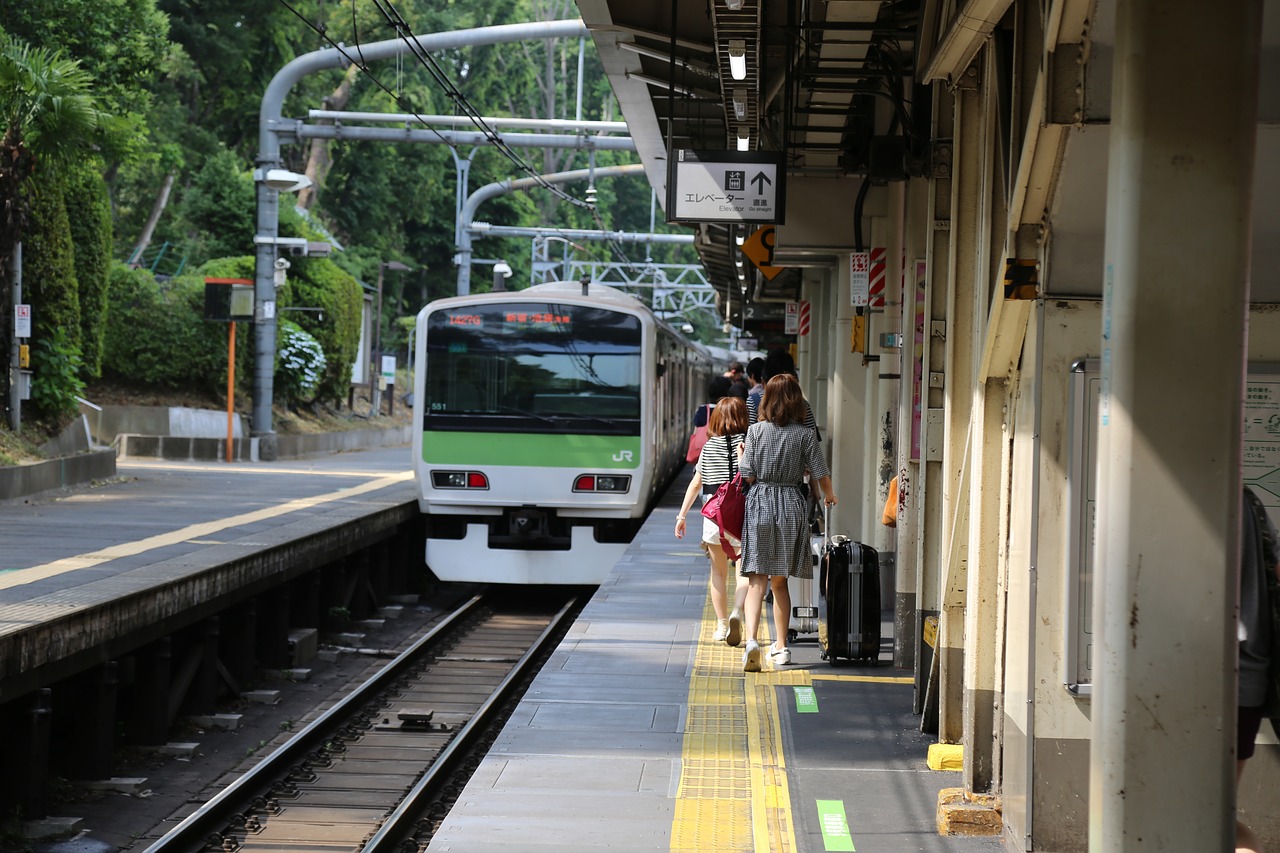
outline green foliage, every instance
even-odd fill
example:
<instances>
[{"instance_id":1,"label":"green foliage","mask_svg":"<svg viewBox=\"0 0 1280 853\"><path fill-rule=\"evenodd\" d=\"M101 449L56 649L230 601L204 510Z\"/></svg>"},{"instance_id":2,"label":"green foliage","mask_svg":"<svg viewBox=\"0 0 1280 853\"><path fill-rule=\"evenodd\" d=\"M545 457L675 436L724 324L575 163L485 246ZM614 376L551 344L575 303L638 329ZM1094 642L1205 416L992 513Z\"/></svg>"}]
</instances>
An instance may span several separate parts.
<instances>
[{"instance_id":1,"label":"green foliage","mask_svg":"<svg viewBox=\"0 0 1280 853\"><path fill-rule=\"evenodd\" d=\"M275 375L273 397L289 405L307 402L313 399L324 377L327 361L320 343L311 335L292 322L285 320L278 324L277 366Z\"/></svg>"},{"instance_id":2,"label":"green foliage","mask_svg":"<svg viewBox=\"0 0 1280 853\"><path fill-rule=\"evenodd\" d=\"M226 327L203 320L203 275L252 278L256 209L250 169L258 148L258 112L265 85L291 58L328 45L308 24L351 46L395 37L380 10L368 4L290 0L298 15L281 4L246 0L0 0L0 28L30 40L32 47L0 39L0 132L18 120L25 178L39 161L41 183L92 143L106 162L78 166L68 180L80 319L68 332L84 349L85 373L165 387L225 388ZM413 317L426 302L455 293L454 216L458 161L472 155L467 190L526 175L494 148L338 141L318 147L331 165L317 186L311 221L331 231L344 248L329 259L295 259L277 299L282 313L293 307L323 310L280 314L320 341L327 363L316 397L328 401L345 400L359 338L363 286L372 291L382 262L402 261L412 272L384 271L381 339L386 352L404 347ZM577 38L437 50L432 57L481 114L571 119L577 110ZM646 231L650 212L650 187L640 178L597 180L599 215L538 190L499 196L483 204L477 218L494 223ZM421 64L408 58L376 63L353 79L345 110L455 113L456 105ZM405 0L394 4L416 34L577 16L572 0L491 0L481 3ZM115 220L115 257L127 258L156 216L148 258L164 247L165 259L156 272L196 271L159 285L147 274L115 268L111 273L110 322L99 344L106 315L100 272L104 181ZM589 39L581 114L587 119L618 120L620 113ZM292 88L284 112L298 117L336 92L345 72L335 69L306 76ZM506 258L516 272L509 286L520 289L531 279L528 239L477 238L476 257ZM585 168L590 160L584 151L515 149L535 173ZM280 235L320 239L293 211L294 195L280 195ZM697 258L688 247L661 246L623 248L636 260L689 261ZM241 324L237 374L243 387L251 383L252 325ZM285 145L281 166L303 172L312 145ZM584 243L575 259L617 260L606 243ZM72 313L60 292L32 305L60 317ZM0 236L0 260L20 230L21 218L6 218ZM601 167L635 160L628 152L597 152L592 162ZM4 173L0 166L0 204L19 195ZM474 267L473 291L489 289L488 270ZM563 189L581 198L584 182ZM7 316L4 288L0 287L0 316ZM106 176L94 189L89 173Z\"/></svg>"},{"instance_id":3,"label":"green foliage","mask_svg":"<svg viewBox=\"0 0 1280 853\"><path fill-rule=\"evenodd\" d=\"M64 329L59 328L48 334L37 339L31 351L32 377L31 400L36 418L57 423L74 414L77 409L77 396L83 394L84 384L80 377L82 365L79 351Z\"/></svg>"},{"instance_id":4,"label":"green foliage","mask_svg":"<svg viewBox=\"0 0 1280 853\"><path fill-rule=\"evenodd\" d=\"M315 393L317 399L336 403L345 399L349 387L352 367L356 359L359 342L363 298L361 288L354 278L328 259L302 258L295 260L289 272L288 307L319 308L319 312L310 311L291 313L289 318L310 334L322 345L327 362L321 382Z\"/></svg>"},{"instance_id":5,"label":"green foliage","mask_svg":"<svg viewBox=\"0 0 1280 853\"><path fill-rule=\"evenodd\" d=\"M105 328L108 319L108 292L112 245L112 227L109 197L100 173L101 163L91 160L75 164L67 173L66 213L68 217L74 258L80 316L80 343L86 378L92 379L100 376Z\"/></svg>"},{"instance_id":6,"label":"green foliage","mask_svg":"<svg viewBox=\"0 0 1280 853\"><path fill-rule=\"evenodd\" d=\"M227 334L226 323L205 321L203 317L204 293L203 275L186 275L161 284L147 271L129 268L117 263L112 269L109 300L112 306L112 322L108 325L104 349L103 376L123 384L175 389L198 389L213 395L224 393L226 380ZM244 377L249 366L251 345L237 348L237 377Z\"/></svg>"},{"instance_id":7,"label":"green foliage","mask_svg":"<svg viewBox=\"0 0 1280 853\"><path fill-rule=\"evenodd\" d=\"M32 305L33 335L36 341L52 337L56 331L65 331L69 343L79 349L81 322L75 259L70 224L64 202L64 187L62 179L55 175L44 175L42 181L33 187L30 198L30 221L23 247L24 300Z\"/></svg>"},{"instance_id":8,"label":"green foliage","mask_svg":"<svg viewBox=\"0 0 1280 853\"><path fill-rule=\"evenodd\" d=\"M167 17L156 9L154 0L24 0L0 5L0 27L35 46L59 50L78 61L95 80L94 92L109 112L121 114L145 112L149 102L146 86L154 81L169 49Z\"/></svg>"},{"instance_id":9,"label":"green foliage","mask_svg":"<svg viewBox=\"0 0 1280 853\"><path fill-rule=\"evenodd\" d=\"M95 142L94 134L103 115L96 107L92 93L93 77L74 60L64 58L59 52L32 46L21 39L10 37L0 30L0 134L7 149L28 148L38 162L48 163L67 159Z\"/></svg>"}]
</instances>

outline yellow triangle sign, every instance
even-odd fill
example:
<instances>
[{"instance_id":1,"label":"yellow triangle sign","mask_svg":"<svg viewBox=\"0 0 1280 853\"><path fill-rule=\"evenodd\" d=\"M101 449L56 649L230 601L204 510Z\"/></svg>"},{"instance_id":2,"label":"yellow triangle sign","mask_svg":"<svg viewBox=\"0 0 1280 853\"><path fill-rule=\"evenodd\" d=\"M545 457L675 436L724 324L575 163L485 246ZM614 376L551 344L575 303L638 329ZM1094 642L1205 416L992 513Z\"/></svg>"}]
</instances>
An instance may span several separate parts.
<instances>
[{"instance_id":1,"label":"yellow triangle sign","mask_svg":"<svg viewBox=\"0 0 1280 853\"><path fill-rule=\"evenodd\" d=\"M784 268L772 265L774 250L775 229L774 225L765 225L752 233L745 241L742 247L742 252L751 262L767 279L772 280L782 272Z\"/></svg>"}]
</instances>

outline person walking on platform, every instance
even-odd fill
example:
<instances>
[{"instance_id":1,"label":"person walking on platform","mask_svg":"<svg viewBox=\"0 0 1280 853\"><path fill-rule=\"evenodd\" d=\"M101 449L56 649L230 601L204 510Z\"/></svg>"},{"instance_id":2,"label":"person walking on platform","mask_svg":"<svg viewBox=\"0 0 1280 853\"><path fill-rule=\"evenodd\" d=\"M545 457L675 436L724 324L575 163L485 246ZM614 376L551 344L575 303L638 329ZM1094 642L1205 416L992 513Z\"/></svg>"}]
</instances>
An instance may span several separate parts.
<instances>
[{"instance_id":1,"label":"person walking on platform","mask_svg":"<svg viewBox=\"0 0 1280 853\"><path fill-rule=\"evenodd\" d=\"M802 487L806 470L821 489L827 507L837 503L828 466L815 431L805 424L807 409L798 381L787 372L768 379L761 401L759 421L748 428L741 464L742 479L750 484L743 527L741 573L750 580L745 605L747 643L743 661L744 672L760 671L762 653L756 638L767 585L772 588L775 641L768 651L774 665L790 663L791 655L786 643L790 612L788 577L811 579L812 567L807 516L807 500Z\"/></svg>"},{"instance_id":2,"label":"person walking on platform","mask_svg":"<svg viewBox=\"0 0 1280 853\"><path fill-rule=\"evenodd\" d=\"M700 491L703 496L703 504L715 493L720 485L732 479L739 466L739 458L747 427L746 403L736 397L726 395L714 404L708 425L708 439L702 451L675 522L675 537L683 538L686 528L686 517ZM712 638L717 642L724 641L736 647L741 639L741 611L747 587L746 579L739 576L736 582L733 612L728 612L726 581L730 560L721 546L719 528L714 521L703 517L701 528L701 546L710 557L711 598L718 625ZM741 544L729 535L730 545L740 552Z\"/></svg>"}]
</instances>

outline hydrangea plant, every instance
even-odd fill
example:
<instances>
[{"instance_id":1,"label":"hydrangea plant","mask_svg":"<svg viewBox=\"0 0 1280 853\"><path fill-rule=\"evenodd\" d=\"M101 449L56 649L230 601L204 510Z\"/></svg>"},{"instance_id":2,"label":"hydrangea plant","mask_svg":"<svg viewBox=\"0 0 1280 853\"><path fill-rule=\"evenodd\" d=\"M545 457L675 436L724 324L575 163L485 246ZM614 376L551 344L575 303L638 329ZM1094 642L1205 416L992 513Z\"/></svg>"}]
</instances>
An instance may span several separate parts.
<instances>
[{"instance_id":1,"label":"hydrangea plant","mask_svg":"<svg viewBox=\"0 0 1280 853\"><path fill-rule=\"evenodd\" d=\"M283 321L280 325L276 384L282 397L289 403L305 402L313 397L323 377L327 361L320 343L310 334L291 322Z\"/></svg>"}]
</instances>

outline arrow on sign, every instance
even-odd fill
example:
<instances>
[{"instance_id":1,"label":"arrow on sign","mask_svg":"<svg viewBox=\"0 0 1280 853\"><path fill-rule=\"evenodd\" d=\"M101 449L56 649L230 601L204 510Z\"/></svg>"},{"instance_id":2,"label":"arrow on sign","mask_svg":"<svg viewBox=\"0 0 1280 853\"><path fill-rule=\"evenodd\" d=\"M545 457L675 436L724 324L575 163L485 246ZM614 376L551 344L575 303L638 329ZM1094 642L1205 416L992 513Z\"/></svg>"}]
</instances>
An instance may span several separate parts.
<instances>
[{"instance_id":1,"label":"arrow on sign","mask_svg":"<svg viewBox=\"0 0 1280 853\"><path fill-rule=\"evenodd\" d=\"M758 185L756 192L759 194L764 194L764 188L766 184L771 184L772 182L765 173L762 171L757 173L757 175L753 177L750 183L754 185Z\"/></svg>"}]
</instances>

